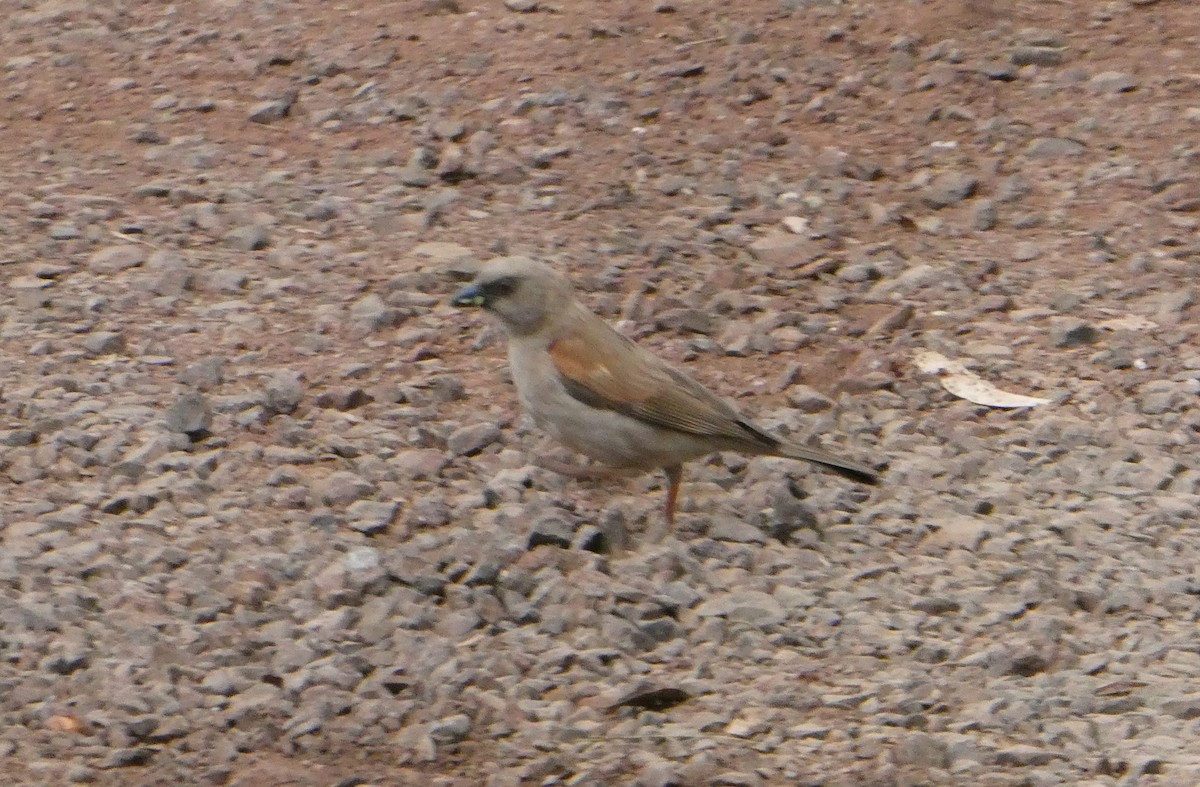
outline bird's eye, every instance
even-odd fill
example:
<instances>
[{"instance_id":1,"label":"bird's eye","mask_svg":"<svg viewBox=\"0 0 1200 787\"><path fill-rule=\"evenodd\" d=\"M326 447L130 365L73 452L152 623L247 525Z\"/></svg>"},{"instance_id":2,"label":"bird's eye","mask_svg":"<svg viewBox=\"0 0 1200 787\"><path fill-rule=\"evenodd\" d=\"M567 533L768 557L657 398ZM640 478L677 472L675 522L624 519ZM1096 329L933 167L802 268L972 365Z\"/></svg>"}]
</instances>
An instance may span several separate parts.
<instances>
[{"instance_id":1,"label":"bird's eye","mask_svg":"<svg viewBox=\"0 0 1200 787\"><path fill-rule=\"evenodd\" d=\"M489 299L494 299L507 297L513 293L517 286L517 282L515 278L511 277L505 277L486 283L483 288Z\"/></svg>"}]
</instances>

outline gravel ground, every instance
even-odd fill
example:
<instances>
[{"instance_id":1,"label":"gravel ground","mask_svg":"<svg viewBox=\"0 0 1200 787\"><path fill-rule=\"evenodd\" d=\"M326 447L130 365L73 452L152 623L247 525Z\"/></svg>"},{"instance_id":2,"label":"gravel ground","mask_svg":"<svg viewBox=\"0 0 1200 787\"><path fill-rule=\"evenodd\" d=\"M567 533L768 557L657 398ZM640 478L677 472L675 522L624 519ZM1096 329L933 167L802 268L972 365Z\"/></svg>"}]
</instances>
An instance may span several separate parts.
<instances>
[{"instance_id":1,"label":"gravel ground","mask_svg":"<svg viewBox=\"0 0 1200 787\"><path fill-rule=\"evenodd\" d=\"M1200 261L1200 17L1188 0L1085 2L711 0L419 0L376 2L26 0L0 17L0 498L0 770L11 785L756 785L1194 785L1200 782L1200 534L1197 529L1200 362L1195 281ZM661 515L662 477L581 483L532 466L551 446L517 410L497 329L445 301L485 258L519 252L567 269L592 308L779 431L891 467L872 490L791 461L720 456L688 466L675 538L646 539ZM956 360L1001 389L1050 399L1036 408L1000 410L957 399L912 361L929 350Z\"/></svg>"}]
</instances>

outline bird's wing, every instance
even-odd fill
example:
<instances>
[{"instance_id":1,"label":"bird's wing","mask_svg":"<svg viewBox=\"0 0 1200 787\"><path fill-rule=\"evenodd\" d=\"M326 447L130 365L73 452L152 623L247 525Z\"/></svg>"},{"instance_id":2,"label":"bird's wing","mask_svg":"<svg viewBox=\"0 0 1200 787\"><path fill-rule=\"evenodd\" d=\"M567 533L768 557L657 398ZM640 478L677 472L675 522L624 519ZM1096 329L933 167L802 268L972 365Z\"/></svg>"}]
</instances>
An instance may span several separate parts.
<instances>
[{"instance_id":1,"label":"bird's wing","mask_svg":"<svg viewBox=\"0 0 1200 787\"><path fill-rule=\"evenodd\" d=\"M576 399L592 407L615 411L660 427L702 436L723 437L770 447L778 442L749 424L732 407L691 378L646 351L590 313L581 328L555 340L548 350L554 366L567 392Z\"/></svg>"}]
</instances>

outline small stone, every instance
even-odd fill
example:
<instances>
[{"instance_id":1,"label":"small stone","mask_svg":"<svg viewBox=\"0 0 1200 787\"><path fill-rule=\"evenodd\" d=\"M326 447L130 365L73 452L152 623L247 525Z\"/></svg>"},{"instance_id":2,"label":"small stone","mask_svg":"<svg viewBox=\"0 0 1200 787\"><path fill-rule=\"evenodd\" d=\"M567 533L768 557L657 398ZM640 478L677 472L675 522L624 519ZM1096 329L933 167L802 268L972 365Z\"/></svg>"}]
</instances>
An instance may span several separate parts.
<instances>
[{"instance_id":1,"label":"small stone","mask_svg":"<svg viewBox=\"0 0 1200 787\"><path fill-rule=\"evenodd\" d=\"M707 535L715 540L739 543L746 543L765 544L768 536L758 528L737 518L725 516L718 516L710 526Z\"/></svg>"},{"instance_id":2,"label":"small stone","mask_svg":"<svg viewBox=\"0 0 1200 787\"><path fill-rule=\"evenodd\" d=\"M503 567L499 562L483 562L475 566L468 575L464 578L463 583L471 587L482 586L495 585L501 574Z\"/></svg>"},{"instance_id":3,"label":"small stone","mask_svg":"<svg viewBox=\"0 0 1200 787\"><path fill-rule=\"evenodd\" d=\"M88 651L81 649L77 644L67 645L67 649L47 655L38 665L44 670L59 675L70 675L88 666L90 662Z\"/></svg>"},{"instance_id":4,"label":"small stone","mask_svg":"<svg viewBox=\"0 0 1200 787\"><path fill-rule=\"evenodd\" d=\"M346 510L350 528L369 536L385 532L393 522L399 510L399 504L394 502L385 502L365 500L359 500L349 505Z\"/></svg>"},{"instance_id":5,"label":"small stone","mask_svg":"<svg viewBox=\"0 0 1200 787\"><path fill-rule=\"evenodd\" d=\"M455 118L445 118L433 122L430 127L431 134L437 139L455 142L461 141L466 135L467 130L466 125L462 120Z\"/></svg>"},{"instance_id":6,"label":"small stone","mask_svg":"<svg viewBox=\"0 0 1200 787\"><path fill-rule=\"evenodd\" d=\"M935 597L922 598L913 604L913 608L931 615L941 615L960 612L961 606L958 602L951 598L937 596Z\"/></svg>"},{"instance_id":7,"label":"small stone","mask_svg":"<svg viewBox=\"0 0 1200 787\"><path fill-rule=\"evenodd\" d=\"M730 722L725 729L725 733L731 736L739 738L748 738L765 733L770 729L769 723L763 719L755 718L738 718Z\"/></svg>"},{"instance_id":8,"label":"small stone","mask_svg":"<svg viewBox=\"0 0 1200 787\"><path fill-rule=\"evenodd\" d=\"M93 273L102 274L111 274L130 268L142 265L147 257L145 249L137 245L117 245L103 248L92 254L88 261L88 267Z\"/></svg>"},{"instance_id":9,"label":"small stone","mask_svg":"<svg viewBox=\"0 0 1200 787\"><path fill-rule=\"evenodd\" d=\"M377 293L369 293L353 303L350 308L350 316L353 321L367 331L373 331L393 327L402 322L402 317L398 310L389 307Z\"/></svg>"},{"instance_id":10,"label":"small stone","mask_svg":"<svg viewBox=\"0 0 1200 787\"><path fill-rule=\"evenodd\" d=\"M654 187L660 193L666 196L675 196L688 187L688 180L678 175L664 175L657 180Z\"/></svg>"},{"instance_id":11,"label":"small stone","mask_svg":"<svg viewBox=\"0 0 1200 787\"><path fill-rule=\"evenodd\" d=\"M678 308L663 311L656 315L655 322L659 326L683 333L693 333L710 336L716 333L721 321L719 316L708 310L691 308Z\"/></svg>"},{"instance_id":12,"label":"small stone","mask_svg":"<svg viewBox=\"0 0 1200 787\"><path fill-rule=\"evenodd\" d=\"M676 764L660 760L649 763L642 768L635 781L628 782L635 787L677 787L685 783L680 777L680 767ZM719 782L710 782L715 785Z\"/></svg>"},{"instance_id":13,"label":"small stone","mask_svg":"<svg viewBox=\"0 0 1200 787\"><path fill-rule=\"evenodd\" d=\"M1062 48L1046 46L1017 46L1010 53L1010 59L1013 64L1020 67L1029 65L1046 66L1057 66L1062 64L1064 60L1064 52Z\"/></svg>"},{"instance_id":14,"label":"small stone","mask_svg":"<svg viewBox=\"0 0 1200 787\"><path fill-rule=\"evenodd\" d=\"M474 456L493 443L497 442L501 437L501 429L495 424L486 422L462 427L454 431L447 439L447 446L452 453L461 456Z\"/></svg>"},{"instance_id":15,"label":"small stone","mask_svg":"<svg viewBox=\"0 0 1200 787\"><path fill-rule=\"evenodd\" d=\"M210 202L205 192L185 185L174 185L169 188L167 195L171 203L176 206L197 205L195 209L188 212L189 219L199 227L206 230L211 231L220 226L221 222L215 204Z\"/></svg>"},{"instance_id":16,"label":"small stone","mask_svg":"<svg viewBox=\"0 0 1200 787\"><path fill-rule=\"evenodd\" d=\"M1195 400L1195 389L1183 384L1167 380L1154 380L1146 383L1138 388L1137 397L1139 411L1148 415L1160 415L1169 412L1187 410Z\"/></svg>"},{"instance_id":17,"label":"small stone","mask_svg":"<svg viewBox=\"0 0 1200 787\"><path fill-rule=\"evenodd\" d=\"M323 502L334 507L339 507L347 505L355 501L367 498L377 492L374 484L351 471L339 471L324 479L317 484L317 489Z\"/></svg>"},{"instance_id":18,"label":"small stone","mask_svg":"<svg viewBox=\"0 0 1200 787\"><path fill-rule=\"evenodd\" d=\"M431 448L427 449L409 449L396 454L391 463L397 473L401 478L409 480L427 480L437 478L447 463L447 457L444 451Z\"/></svg>"},{"instance_id":19,"label":"small stone","mask_svg":"<svg viewBox=\"0 0 1200 787\"><path fill-rule=\"evenodd\" d=\"M441 151L435 173L440 179L451 183L455 183L473 175L462 146L455 144L449 144Z\"/></svg>"},{"instance_id":20,"label":"small stone","mask_svg":"<svg viewBox=\"0 0 1200 787\"><path fill-rule=\"evenodd\" d=\"M1066 46L1066 37L1061 31L1045 28L1023 28L1016 33L1015 40L1018 44L1028 46L1061 47Z\"/></svg>"},{"instance_id":21,"label":"small stone","mask_svg":"<svg viewBox=\"0 0 1200 787\"><path fill-rule=\"evenodd\" d=\"M372 397L360 388L337 387L321 392L316 398L315 403L319 408L334 409L345 412L359 408L373 401Z\"/></svg>"},{"instance_id":22,"label":"small stone","mask_svg":"<svg viewBox=\"0 0 1200 787\"><path fill-rule=\"evenodd\" d=\"M36 219L51 219L60 217L63 214L61 208L56 205L47 202L39 201L35 201L28 206L30 216Z\"/></svg>"},{"instance_id":23,"label":"small stone","mask_svg":"<svg viewBox=\"0 0 1200 787\"><path fill-rule=\"evenodd\" d=\"M918 732L908 734L902 738L896 751L896 757L898 764L916 766L922 768L945 768L947 763L947 744L930 734Z\"/></svg>"},{"instance_id":24,"label":"small stone","mask_svg":"<svg viewBox=\"0 0 1200 787\"><path fill-rule=\"evenodd\" d=\"M197 440L207 433L212 424L213 414L210 404L204 395L194 390L181 395L168 409L165 415L166 425L171 431L184 434L193 440Z\"/></svg>"},{"instance_id":25,"label":"small stone","mask_svg":"<svg viewBox=\"0 0 1200 787\"><path fill-rule=\"evenodd\" d=\"M532 13L538 9L538 0L504 0L504 5L508 10L519 13Z\"/></svg>"},{"instance_id":26,"label":"small stone","mask_svg":"<svg viewBox=\"0 0 1200 787\"><path fill-rule=\"evenodd\" d=\"M1014 261L1021 262L1029 262L1039 258L1041 255L1041 249L1037 244L1031 241L1021 241L1014 246L1012 254Z\"/></svg>"},{"instance_id":27,"label":"small stone","mask_svg":"<svg viewBox=\"0 0 1200 787\"><path fill-rule=\"evenodd\" d=\"M1180 719L1189 720L1200 718L1200 693L1192 693L1165 700L1160 707L1163 712Z\"/></svg>"},{"instance_id":28,"label":"small stone","mask_svg":"<svg viewBox=\"0 0 1200 787\"><path fill-rule=\"evenodd\" d=\"M776 599L770 595L759 591L736 591L729 593L717 595L702 603L695 611L699 617L721 616L731 620L760 626L777 625L787 620L787 613Z\"/></svg>"},{"instance_id":29,"label":"small stone","mask_svg":"<svg viewBox=\"0 0 1200 787\"><path fill-rule=\"evenodd\" d=\"M77 784L87 784L97 781L97 774L95 770L84 765L78 763L72 765L65 774L66 781Z\"/></svg>"},{"instance_id":30,"label":"small stone","mask_svg":"<svg viewBox=\"0 0 1200 787\"><path fill-rule=\"evenodd\" d=\"M1095 713L1110 715L1121 715L1134 712L1143 706L1144 703L1140 697L1132 696L1128 696L1111 699L1107 699L1103 701L1095 707Z\"/></svg>"},{"instance_id":31,"label":"small stone","mask_svg":"<svg viewBox=\"0 0 1200 787\"><path fill-rule=\"evenodd\" d=\"M338 203L333 199L326 197L322 197L309 205L304 212L304 216L306 220L315 221L328 221L337 217L340 210Z\"/></svg>"},{"instance_id":32,"label":"small stone","mask_svg":"<svg viewBox=\"0 0 1200 787\"><path fill-rule=\"evenodd\" d=\"M36 291L44 290L54 285L53 281L35 276L18 276L7 281L7 286L11 289L20 293L30 293Z\"/></svg>"},{"instance_id":33,"label":"small stone","mask_svg":"<svg viewBox=\"0 0 1200 787\"><path fill-rule=\"evenodd\" d=\"M30 429L13 429L0 431L0 445L11 447L18 447L31 445L37 440L37 433Z\"/></svg>"},{"instance_id":34,"label":"small stone","mask_svg":"<svg viewBox=\"0 0 1200 787\"><path fill-rule=\"evenodd\" d=\"M270 245L270 237L266 228L259 225L246 225L230 230L224 237L224 242L231 248L241 251L255 251L263 249Z\"/></svg>"},{"instance_id":35,"label":"small stone","mask_svg":"<svg viewBox=\"0 0 1200 787\"><path fill-rule=\"evenodd\" d=\"M975 230L980 231L988 231L994 229L998 221L998 213L995 203L990 200L980 200L974 207L972 215L972 224Z\"/></svg>"},{"instance_id":36,"label":"small stone","mask_svg":"<svg viewBox=\"0 0 1200 787\"><path fill-rule=\"evenodd\" d=\"M1018 75L1016 66L1009 61L993 60L984 63L979 67L979 72L987 78L994 81L1009 82L1015 81Z\"/></svg>"},{"instance_id":37,"label":"small stone","mask_svg":"<svg viewBox=\"0 0 1200 787\"><path fill-rule=\"evenodd\" d=\"M1139 86L1137 79L1127 72L1107 71L1095 75L1089 81L1089 87L1097 94L1110 94L1130 92L1136 90Z\"/></svg>"},{"instance_id":38,"label":"small stone","mask_svg":"<svg viewBox=\"0 0 1200 787\"><path fill-rule=\"evenodd\" d=\"M170 183L156 181L152 181L138 186L134 188L132 194L139 199L146 198L160 198L168 196L171 193L172 187Z\"/></svg>"},{"instance_id":39,"label":"small stone","mask_svg":"<svg viewBox=\"0 0 1200 787\"><path fill-rule=\"evenodd\" d=\"M424 261L443 271L453 279L466 280L474 277L480 268L480 264L474 251L464 245L442 241L428 241L417 245L409 252L409 256Z\"/></svg>"},{"instance_id":40,"label":"small stone","mask_svg":"<svg viewBox=\"0 0 1200 787\"><path fill-rule=\"evenodd\" d=\"M81 237L81 233L77 226L71 222L57 222L50 225L48 229L49 237L54 240L71 240Z\"/></svg>"},{"instance_id":41,"label":"small stone","mask_svg":"<svg viewBox=\"0 0 1200 787\"><path fill-rule=\"evenodd\" d=\"M1092 345L1101 339L1101 331L1087 322L1077 319L1067 318L1052 330L1052 340L1055 347L1064 348L1071 348Z\"/></svg>"},{"instance_id":42,"label":"small stone","mask_svg":"<svg viewBox=\"0 0 1200 787\"><path fill-rule=\"evenodd\" d=\"M1193 212L1200 211L1200 184L1192 180L1173 184L1164 189L1158 194L1156 201L1168 209L1175 212Z\"/></svg>"},{"instance_id":43,"label":"small stone","mask_svg":"<svg viewBox=\"0 0 1200 787\"><path fill-rule=\"evenodd\" d=\"M347 571L352 574L373 572L381 567L382 559L380 551L372 547L359 547L350 550L345 556L344 565Z\"/></svg>"},{"instance_id":44,"label":"small stone","mask_svg":"<svg viewBox=\"0 0 1200 787\"><path fill-rule=\"evenodd\" d=\"M971 175L963 172L947 172L936 177L924 190L923 199L927 206L936 209L940 209L952 206L972 196L978 187L978 179Z\"/></svg>"},{"instance_id":45,"label":"small stone","mask_svg":"<svg viewBox=\"0 0 1200 787\"><path fill-rule=\"evenodd\" d=\"M249 120L256 123L269 124L276 122L288 116L292 107L298 98L298 92L293 89L278 99L261 102L253 107L249 114Z\"/></svg>"},{"instance_id":46,"label":"small stone","mask_svg":"<svg viewBox=\"0 0 1200 787\"><path fill-rule=\"evenodd\" d=\"M89 334L84 340L83 345L85 350L89 353L97 356L122 352L125 348L125 340L120 332L100 331Z\"/></svg>"},{"instance_id":47,"label":"small stone","mask_svg":"<svg viewBox=\"0 0 1200 787\"><path fill-rule=\"evenodd\" d=\"M425 188L433 184L435 178L435 174L429 170L424 168L411 165L406 165L399 170L396 175L399 182L404 185L416 188Z\"/></svg>"},{"instance_id":48,"label":"small stone","mask_svg":"<svg viewBox=\"0 0 1200 787\"><path fill-rule=\"evenodd\" d=\"M736 320L728 322L717 339L718 344L726 355L741 357L749 356L762 352L770 352L772 348L772 340L757 324L745 321Z\"/></svg>"},{"instance_id":49,"label":"small stone","mask_svg":"<svg viewBox=\"0 0 1200 787\"><path fill-rule=\"evenodd\" d=\"M787 733L789 738L800 739L809 738L819 740L823 740L827 738L832 731L832 727L813 723L802 723L788 728Z\"/></svg>"},{"instance_id":50,"label":"small stone","mask_svg":"<svg viewBox=\"0 0 1200 787\"><path fill-rule=\"evenodd\" d=\"M1018 202L1031 194L1033 190L1032 186L1023 178L1015 174L1000 180L995 189L995 199L1001 203L1011 203Z\"/></svg>"},{"instance_id":51,"label":"small stone","mask_svg":"<svg viewBox=\"0 0 1200 787\"><path fill-rule=\"evenodd\" d=\"M462 9L457 0L422 0L420 7L420 12L426 16L434 16L443 14L454 15L463 13Z\"/></svg>"},{"instance_id":52,"label":"small stone","mask_svg":"<svg viewBox=\"0 0 1200 787\"><path fill-rule=\"evenodd\" d=\"M830 410L834 404L833 400L808 385L797 384L788 388L785 394L789 406L806 414L813 414Z\"/></svg>"},{"instance_id":53,"label":"small stone","mask_svg":"<svg viewBox=\"0 0 1200 787\"><path fill-rule=\"evenodd\" d=\"M241 293L249 283L249 278L243 271L221 268L221 269L205 271L200 283L202 289L209 292L236 294Z\"/></svg>"},{"instance_id":54,"label":"small stone","mask_svg":"<svg viewBox=\"0 0 1200 787\"><path fill-rule=\"evenodd\" d=\"M277 374L268 384L265 391L265 404L272 412L280 414L288 414L294 411L298 406L303 397L304 390L299 373L290 370L286 370Z\"/></svg>"},{"instance_id":55,"label":"small stone","mask_svg":"<svg viewBox=\"0 0 1200 787\"><path fill-rule=\"evenodd\" d=\"M191 289L194 283L195 275L183 257L174 251L166 250L155 250L145 262L146 270L156 276L150 286L151 291L159 295L178 296Z\"/></svg>"},{"instance_id":56,"label":"small stone","mask_svg":"<svg viewBox=\"0 0 1200 787\"><path fill-rule=\"evenodd\" d=\"M1084 144L1072 139L1053 137L1040 137L1031 141L1026 150L1027 155L1034 158L1058 158L1080 156L1085 152Z\"/></svg>"},{"instance_id":57,"label":"small stone","mask_svg":"<svg viewBox=\"0 0 1200 787\"><path fill-rule=\"evenodd\" d=\"M1022 677L1029 677L1044 672L1050 666L1050 662L1045 655L1034 650L1025 649L1012 655L1005 665L1005 673Z\"/></svg>"},{"instance_id":58,"label":"small stone","mask_svg":"<svg viewBox=\"0 0 1200 787\"><path fill-rule=\"evenodd\" d=\"M156 752L154 748L122 748L111 751L103 760L100 767L108 769L141 766L150 762Z\"/></svg>"},{"instance_id":59,"label":"small stone","mask_svg":"<svg viewBox=\"0 0 1200 787\"><path fill-rule=\"evenodd\" d=\"M822 256L824 249L806 235L802 236L787 232L773 230L750 243L749 251L756 259L767 264L792 267L802 265Z\"/></svg>"},{"instance_id":60,"label":"small stone","mask_svg":"<svg viewBox=\"0 0 1200 787\"><path fill-rule=\"evenodd\" d=\"M996 765L1015 767L1023 767L1047 765L1057 759L1065 759L1065 755L1058 752L1043 749L1028 745L1016 745L998 750L995 754Z\"/></svg>"},{"instance_id":61,"label":"small stone","mask_svg":"<svg viewBox=\"0 0 1200 787\"><path fill-rule=\"evenodd\" d=\"M573 525L562 518L554 515L540 517L531 530L527 542L527 549L532 550L539 546L547 545L565 549L570 548L574 537L575 529Z\"/></svg>"},{"instance_id":62,"label":"small stone","mask_svg":"<svg viewBox=\"0 0 1200 787\"><path fill-rule=\"evenodd\" d=\"M638 680L630 690L626 691L612 704L611 708L628 707L642 709L660 713L675 707L691 699L692 695L687 691L676 686L662 685L646 680Z\"/></svg>"},{"instance_id":63,"label":"small stone","mask_svg":"<svg viewBox=\"0 0 1200 787\"><path fill-rule=\"evenodd\" d=\"M853 283L861 283L866 282L878 277L878 273L875 267L869 263L863 262L844 265L837 270L837 278L843 281Z\"/></svg>"},{"instance_id":64,"label":"small stone","mask_svg":"<svg viewBox=\"0 0 1200 787\"><path fill-rule=\"evenodd\" d=\"M128 139L136 144L155 145L165 145L169 140L156 128L148 124L140 123L136 123L129 126ZM162 99L172 99L173 97L167 96Z\"/></svg>"},{"instance_id":65,"label":"small stone","mask_svg":"<svg viewBox=\"0 0 1200 787\"><path fill-rule=\"evenodd\" d=\"M461 742L468 736L472 728L471 718L463 714L459 714L445 718L433 723L430 728L429 733L436 743L449 744Z\"/></svg>"},{"instance_id":66,"label":"small stone","mask_svg":"<svg viewBox=\"0 0 1200 787\"><path fill-rule=\"evenodd\" d=\"M179 380L184 384L203 390L215 388L221 385L224 381L224 370L226 362L225 358L213 356L204 358L185 367L180 373Z\"/></svg>"},{"instance_id":67,"label":"small stone","mask_svg":"<svg viewBox=\"0 0 1200 787\"><path fill-rule=\"evenodd\" d=\"M976 550L983 541L994 534L995 526L982 520L958 517L938 522L936 531L926 537L924 542L931 545Z\"/></svg>"}]
</instances>

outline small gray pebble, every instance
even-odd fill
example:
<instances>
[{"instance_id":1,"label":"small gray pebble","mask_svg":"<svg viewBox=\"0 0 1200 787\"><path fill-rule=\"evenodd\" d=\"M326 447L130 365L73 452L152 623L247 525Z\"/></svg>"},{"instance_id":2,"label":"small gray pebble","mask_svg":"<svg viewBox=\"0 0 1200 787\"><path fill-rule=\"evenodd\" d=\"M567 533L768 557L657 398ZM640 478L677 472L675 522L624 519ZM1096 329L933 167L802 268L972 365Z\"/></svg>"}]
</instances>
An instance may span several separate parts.
<instances>
[{"instance_id":1,"label":"small gray pebble","mask_svg":"<svg viewBox=\"0 0 1200 787\"><path fill-rule=\"evenodd\" d=\"M90 334L84 339L83 346L91 355L100 355L120 353L125 349L125 340L121 333L109 331L98 331Z\"/></svg>"},{"instance_id":2,"label":"small gray pebble","mask_svg":"<svg viewBox=\"0 0 1200 787\"><path fill-rule=\"evenodd\" d=\"M165 418L168 427L171 431L185 434L194 439L198 436L203 435L212 426L213 413L207 398L202 394L196 391L190 391L179 397L167 410Z\"/></svg>"}]
</instances>

